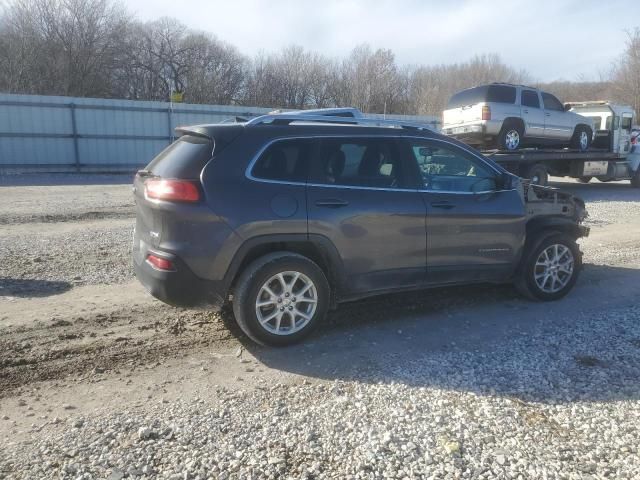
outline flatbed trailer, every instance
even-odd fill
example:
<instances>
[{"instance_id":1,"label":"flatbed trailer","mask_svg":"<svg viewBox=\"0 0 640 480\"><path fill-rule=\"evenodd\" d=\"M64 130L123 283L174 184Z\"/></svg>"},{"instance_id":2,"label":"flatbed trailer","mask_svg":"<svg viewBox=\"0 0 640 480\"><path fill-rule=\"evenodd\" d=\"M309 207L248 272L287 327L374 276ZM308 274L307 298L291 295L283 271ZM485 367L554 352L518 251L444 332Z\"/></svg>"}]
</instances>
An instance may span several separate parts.
<instances>
[{"instance_id":1,"label":"flatbed trailer","mask_svg":"<svg viewBox=\"0 0 640 480\"><path fill-rule=\"evenodd\" d=\"M493 160L512 173L530 180L535 184L546 185L550 175L576 178L586 183L595 177L601 181L630 180L633 186L640 187L640 152L623 155L602 149L594 149L583 153L577 150L563 149L550 150L546 149L523 149L514 152L510 151L492 150L482 151L483 155Z\"/></svg>"}]
</instances>

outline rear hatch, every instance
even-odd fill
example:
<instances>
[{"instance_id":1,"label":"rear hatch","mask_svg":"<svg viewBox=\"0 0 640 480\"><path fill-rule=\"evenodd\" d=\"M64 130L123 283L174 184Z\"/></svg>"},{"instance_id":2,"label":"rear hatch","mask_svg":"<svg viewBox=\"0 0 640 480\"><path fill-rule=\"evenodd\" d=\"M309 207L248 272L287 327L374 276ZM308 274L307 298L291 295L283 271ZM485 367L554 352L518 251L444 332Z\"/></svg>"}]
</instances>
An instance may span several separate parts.
<instances>
[{"instance_id":1,"label":"rear hatch","mask_svg":"<svg viewBox=\"0 0 640 480\"><path fill-rule=\"evenodd\" d=\"M461 125L467 123L480 121L482 118L482 107L490 95L490 90L492 86L480 86L460 91L453 95L447 104L447 108L443 113L443 128Z\"/></svg>"},{"instance_id":2,"label":"rear hatch","mask_svg":"<svg viewBox=\"0 0 640 480\"><path fill-rule=\"evenodd\" d=\"M188 127L175 129L183 135L159 154L143 169L136 174L133 185L137 216L134 240L134 257L139 263L149 247L153 248L178 242L178 238L169 238L168 235L176 236L189 229L196 219L207 215L206 194L201 182L201 173L207 163L244 131L242 125L217 125L202 127ZM181 222L185 228L181 228Z\"/></svg>"},{"instance_id":3,"label":"rear hatch","mask_svg":"<svg viewBox=\"0 0 640 480\"><path fill-rule=\"evenodd\" d=\"M506 104L513 105L516 101L516 88L510 85L494 84L481 86L460 91L452 96L447 105L446 109L443 113L443 129L465 125L491 119L491 109L489 104ZM483 106L486 111L483 116Z\"/></svg>"},{"instance_id":4,"label":"rear hatch","mask_svg":"<svg viewBox=\"0 0 640 480\"><path fill-rule=\"evenodd\" d=\"M448 128L458 126L460 126L471 123L476 123L482 120L482 107L485 103L477 103L479 104L465 105L465 106L448 109L443 112L443 128Z\"/></svg>"}]
</instances>

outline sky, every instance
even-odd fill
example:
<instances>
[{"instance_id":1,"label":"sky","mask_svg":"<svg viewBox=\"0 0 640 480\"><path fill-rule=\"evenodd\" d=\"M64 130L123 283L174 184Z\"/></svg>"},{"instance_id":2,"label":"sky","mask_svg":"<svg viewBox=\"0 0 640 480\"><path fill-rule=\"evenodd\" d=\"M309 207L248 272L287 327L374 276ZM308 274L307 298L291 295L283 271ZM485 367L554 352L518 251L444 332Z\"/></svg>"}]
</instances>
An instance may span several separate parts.
<instances>
[{"instance_id":1,"label":"sky","mask_svg":"<svg viewBox=\"0 0 640 480\"><path fill-rule=\"evenodd\" d=\"M345 57L355 45L367 43L374 48L388 48L393 50L398 64L436 64L462 62L482 53L497 53L506 64L526 70L535 81L572 80L597 80L611 69L612 64L625 48L626 31L640 26L640 10L632 7L633 1L607 0L485 0L395 0L179 0L124 0L125 5L145 21L167 16L176 18L191 28L207 31L239 48L242 53L252 56L261 51L272 52L293 44L333 57Z\"/></svg>"}]
</instances>

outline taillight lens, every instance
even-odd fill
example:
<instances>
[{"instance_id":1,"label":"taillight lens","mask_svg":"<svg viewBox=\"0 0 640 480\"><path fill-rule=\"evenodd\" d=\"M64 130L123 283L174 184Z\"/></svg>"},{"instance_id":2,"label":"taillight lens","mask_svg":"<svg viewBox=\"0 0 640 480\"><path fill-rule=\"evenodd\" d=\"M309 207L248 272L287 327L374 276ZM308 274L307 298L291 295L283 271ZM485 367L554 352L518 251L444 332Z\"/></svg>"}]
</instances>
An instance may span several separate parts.
<instances>
[{"instance_id":1,"label":"taillight lens","mask_svg":"<svg viewBox=\"0 0 640 480\"><path fill-rule=\"evenodd\" d=\"M488 105L484 105L483 107L482 105L482 120L491 120L491 110L489 106Z\"/></svg>"},{"instance_id":2,"label":"taillight lens","mask_svg":"<svg viewBox=\"0 0 640 480\"><path fill-rule=\"evenodd\" d=\"M156 179L150 179L145 182L145 193L148 198L168 201L185 202L196 202L200 200L200 190L195 182L184 180Z\"/></svg>"},{"instance_id":3,"label":"taillight lens","mask_svg":"<svg viewBox=\"0 0 640 480\"><path fill-rule=\"evenodd\" d=\"M147 255L147 262L155 268L159 270L170 271L175 270L173 263L169 260L163 258L152 254Z\"/></svg>"}]
</instances>

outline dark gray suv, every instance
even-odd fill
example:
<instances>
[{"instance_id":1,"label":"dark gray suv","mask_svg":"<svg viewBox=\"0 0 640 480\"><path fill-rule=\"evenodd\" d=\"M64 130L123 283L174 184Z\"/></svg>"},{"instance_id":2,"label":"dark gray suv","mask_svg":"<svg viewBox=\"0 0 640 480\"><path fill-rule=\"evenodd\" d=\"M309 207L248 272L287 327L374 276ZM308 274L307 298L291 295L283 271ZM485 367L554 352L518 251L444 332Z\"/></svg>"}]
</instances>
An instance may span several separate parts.
<instances>
[{"instance_id":1,"label":"dark gray suv","mask_svg":"<svg viewBox=\"0 0 640 480\"><path fill-rule=\"evenodd\" d=\"M177 129L182 136L136 175L134 186L137 214L133 253L136 276L155 297L175 306L217 308L230 301L238 324L251 339L262 344L285 345L302 339L339 303L378 294L456 284L514 281L523 294L542 301L562 298L573 287L582 263L576 239L589 233L582 223L586 213L581 200L554 190L526 185L472 148L420 125L365 119L356 111L342 110L308 114L272 114L241 123L197 126Z\"/></svg>"}]
</instances>

